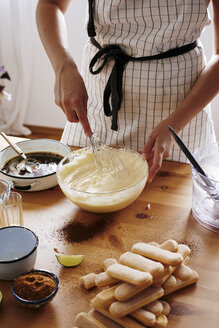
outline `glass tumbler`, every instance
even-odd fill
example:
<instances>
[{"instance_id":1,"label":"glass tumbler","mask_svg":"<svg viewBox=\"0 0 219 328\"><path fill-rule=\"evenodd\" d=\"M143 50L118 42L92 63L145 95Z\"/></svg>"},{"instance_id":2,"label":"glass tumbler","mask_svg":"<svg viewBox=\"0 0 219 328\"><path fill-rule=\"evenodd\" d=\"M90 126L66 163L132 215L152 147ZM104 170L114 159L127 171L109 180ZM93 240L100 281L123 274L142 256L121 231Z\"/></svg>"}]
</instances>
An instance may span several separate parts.
<instances>
[{"instance_id":1,"label":"glass tumbler","mask_svg":"<svg viewBox=\"0 0 219 328\"><path fill-rule=\"evenodd\" d=\"M208 146L201 147L197 149L193 154L199 164L204 171L208 178L207 182L204 176L197 171L193 166L191 166L192 178L193 185L192 204L192 213L197 222L206 228L213 231L219 233L219 143L215 143Z\"/></svg>"},{"instance_id":2,"label":"glass tumbler","mask_svg":"<svg viewBox=\"0 0 219 328\"><path fill-rule=\"evenodd\" d=\"M23 212L22 201L22 197L19 193L15 192L10 192L8 197L5 202L1 207L0 210L0 228L10 226L22 226L23 224Z\"/></svg>"},{"instance_id":3,"label":"glass tumbler","mask_svg":"<svg viewBox=\"0 0 219 328\"><path fill-rule=\"evenodd\" d=\"M11 187L8 181L0 179L0 206L3 206L5 202L9 195L11 188Z\"/></svg>"}]
</instances>

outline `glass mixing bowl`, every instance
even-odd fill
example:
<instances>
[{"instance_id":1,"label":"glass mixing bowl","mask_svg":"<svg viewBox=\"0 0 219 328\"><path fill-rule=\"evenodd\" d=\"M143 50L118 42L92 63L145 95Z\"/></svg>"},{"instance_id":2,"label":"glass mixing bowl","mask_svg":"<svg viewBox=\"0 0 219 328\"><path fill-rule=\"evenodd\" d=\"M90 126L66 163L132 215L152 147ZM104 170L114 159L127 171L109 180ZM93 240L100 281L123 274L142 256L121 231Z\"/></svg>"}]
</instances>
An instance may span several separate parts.
<instances>
[{"instance_id":1,"label":"glass mixing bowl","mask_svg":"<svg viewBox=\"0 0 219 328\"><path fill-rule=\"evenodd\" d=\"M81 149L77 150L66 156L59 162L57 169L57 180L64 194L76 205L81 208L91 212L100 213L114 212L126 207L138 198L145 186L148 175L148 164L138 152L125 148L116 148L108 147L110 150L107 155L108 160L110 155L117 159L116 163L122 163L119 168L117 166L114 171L110 165L106 168L107 164L105 160L102 168L97 169L94 155L91 147Z\"/></svg>"}]
</instances>

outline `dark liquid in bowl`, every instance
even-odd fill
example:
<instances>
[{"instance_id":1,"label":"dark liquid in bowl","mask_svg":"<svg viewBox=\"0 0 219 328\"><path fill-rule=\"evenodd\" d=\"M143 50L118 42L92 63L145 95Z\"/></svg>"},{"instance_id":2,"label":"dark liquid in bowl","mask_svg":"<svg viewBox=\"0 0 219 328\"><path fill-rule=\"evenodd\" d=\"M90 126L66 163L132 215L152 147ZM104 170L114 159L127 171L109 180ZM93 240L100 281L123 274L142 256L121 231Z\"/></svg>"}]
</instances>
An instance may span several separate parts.
<instances>
[{"instance_id":1,"label":"dark liquid in bowl","mask_svg":"<svg viewBox=\"0 0 219 328\"><path fill-rule=\"evenodd\" d=\"M46 152L34 152L30 153L26 153L27 160L26 162L21 156L17 156L11 159L5 163L1 170L6 173L14 176L31 177L35 177L44 176L56 172L57 167L58 163L62 160L63 156L54 153Z\"/></svg>"}]
</instances>

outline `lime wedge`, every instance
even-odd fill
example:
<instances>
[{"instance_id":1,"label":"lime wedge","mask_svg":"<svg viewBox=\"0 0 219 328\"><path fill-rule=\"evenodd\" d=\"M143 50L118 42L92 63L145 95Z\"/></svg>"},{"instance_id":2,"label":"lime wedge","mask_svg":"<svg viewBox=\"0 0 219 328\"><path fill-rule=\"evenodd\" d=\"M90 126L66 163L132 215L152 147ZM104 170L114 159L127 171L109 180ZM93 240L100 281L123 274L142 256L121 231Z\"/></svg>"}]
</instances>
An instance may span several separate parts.
<instances>
[{"instance_id":1,"label":"lime wedge","mask_svg":"<svg viewBox=\"0 0 219 328\"><path fill-rule=\"evenodd\" d=\"M1 290L0 293L0 305L3 297Z\"/></svg>"},{"instance_id":2,"label":"lime wedge","mask_svg":"<svg viewBox=\"0 0 219 328\"><path fill-rule=\"evenodd\" d=\"M83 261L84 257L84 255L67 255L63 254L59 255L60 254L55 254L59 263L65 267L73 267L78 265Z\"/></svg>"}]
</instances>

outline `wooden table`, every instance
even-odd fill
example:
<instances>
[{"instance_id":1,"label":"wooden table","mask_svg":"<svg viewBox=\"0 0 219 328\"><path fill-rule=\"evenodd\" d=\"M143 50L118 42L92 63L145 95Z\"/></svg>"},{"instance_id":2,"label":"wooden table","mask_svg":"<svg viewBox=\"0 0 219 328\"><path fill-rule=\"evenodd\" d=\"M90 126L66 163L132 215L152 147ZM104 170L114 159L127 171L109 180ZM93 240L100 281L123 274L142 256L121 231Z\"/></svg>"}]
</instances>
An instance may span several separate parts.
<instances>
[{"instance_id":1,"label":"wooden table","mask_svg":"<svg viewBox=\"0 0 219 328\"><path fill-rule=\"evenodd\" d=\"M151 185L147 185L137 200L130 206L118 212L109 214L94 214L81 210L70 202L63 194L58 186L50 190L38 192L22 192L24 216L24 225L34 231L39 236L39 245L36 263L35 267L52 271L57 275L60 281L60 288L54 300L49 304L37 310L33 310L25 308L16 303L11 294L10 290L11 282L0 281L0 289L3 294L3 301L0 307L0 328L70 328L74 326L75 315L79 312L89 310L89 302L96 294L99 289L85 290L81 285L79 277L91 272L101 272L103 261L109 257L118 258L124 252L130 249L133 244L139 241L147 242L154 241L161 243L167 239L172 238L191 247L190 267L196 270L200 276L198 283L170 295L166 298L171 305L168 328L183 328L215 328L219 326L219 235L204 228L195 221L191 213L192 184L189 165L165 161L159 173ZM57 261L55 255L56 250L66 253L84 254L85 258L81 265L75 268L64 268ZM84 228L84 233L78 233L79 228ZM6 145L2 141L1 148Z\"/></svg>"}]
</instances>

